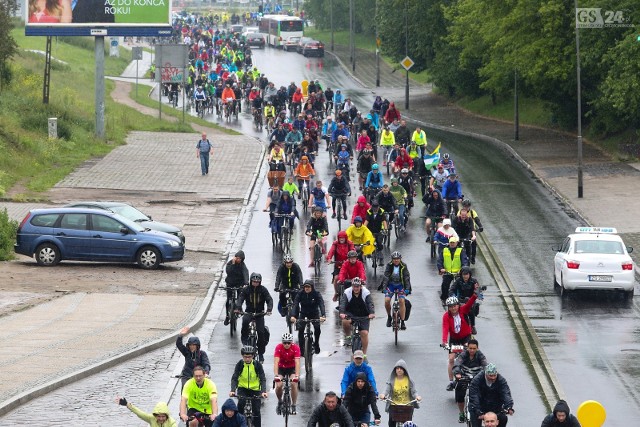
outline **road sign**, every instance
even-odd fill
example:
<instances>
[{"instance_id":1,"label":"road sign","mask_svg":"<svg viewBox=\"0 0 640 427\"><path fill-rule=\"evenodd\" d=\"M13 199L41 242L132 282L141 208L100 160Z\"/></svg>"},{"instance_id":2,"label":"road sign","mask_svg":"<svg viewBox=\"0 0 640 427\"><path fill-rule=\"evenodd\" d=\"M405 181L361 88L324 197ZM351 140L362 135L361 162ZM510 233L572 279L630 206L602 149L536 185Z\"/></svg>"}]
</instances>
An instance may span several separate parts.
<instances>
[{"instance_id":1,"label":"road sign","mask_svg":"<svg viewBox=\"0 0 640 427\"><path fill-rule=\"evenodd\" d=\"M142 47L132 47L132 60L142 60L143 58L143 52Z\"/></svg>"},{"instance_id":2,"label":"road sign","mask_svg":"<svg viewBox=\"0 0 640 427\"><path fill-rule=\"evenodd\" d=\"M404 58L400 63L404 69L408 71L414 64L414 61L408 56Z\"/></svg>"}]
</instances>

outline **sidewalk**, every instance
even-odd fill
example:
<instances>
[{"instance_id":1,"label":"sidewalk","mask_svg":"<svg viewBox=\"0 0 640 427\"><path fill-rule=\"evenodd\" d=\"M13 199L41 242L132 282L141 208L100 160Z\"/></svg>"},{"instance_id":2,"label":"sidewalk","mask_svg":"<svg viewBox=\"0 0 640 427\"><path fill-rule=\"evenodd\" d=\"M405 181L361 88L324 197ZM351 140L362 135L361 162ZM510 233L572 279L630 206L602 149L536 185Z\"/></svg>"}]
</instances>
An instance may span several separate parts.
<instances>
[{"instance_id":1,"label":"sidewalk","mask_svg":"<svg viewBox=\"0 0 640 427\"><path fill-rule=\"evenodd\" d=\"M494 120L469 113L449 103L446 99L431 92L429 87L410 82L410 111L404 111L404 92L398 90L398 79L404 80L404 72L395 71L382 60L380 64L381 88L375 88L375 53L358 49L356 56L356 68L355 77L378 94L396 102L403 116L421 122L426 127L481 137L486 136L503 144L552 191L562 199L587 222L595 226L612 226L618 229L627 245L640 249L640 222L631 221L629 213L640 210L640 199L631 196L631 189L640 187L640 163L629 164L613 161L593 144L583 141L583 180L584 198L577 198L577 137L574 135L531 126L520 126L519 141L515 141L513 123ZM351 72L348 49L335 45L335 53L347 71ZM637 265L640 261L640 254L636 251L631 254ZM613 208L620 205L624 199L624 209Z\"/></svg>"},{"instance_id":2,"label":"sidewalk","mask_svg":"<svg viewBox=\"0 0 640 427\"><path fill-rule=\"evenodd\" d=\"M90 292L61 293L44 303L40 303L56 284L56 269L50 270L50 285L44 286L41 294L23 295L3 286L0 290L2 301L32 297L33 308L0 317L0 339L3 343L0 356L0 415L63 384L70 383L175 340L177 330L187 324L194 328L200 325L212 300L213 289L222 276L223 266L246 211L262 162L265 149L259 141L249 137L228 135L212 128L194 126L197 133L132 132L127 138L127 144L117 148L102 159L87 162L56 185L47 195L56 206L98 191L102 199L132 199L156 218L181 227L185 233L188 253L184 257L195 257L197 265L195 273L206 279L206 287L186 294L179 292L152 293ZM207 133L214 150L208 177L201 176L199 164L195 156L195 144L203 130ZM157 110L136 104L128 96L130 84L118 82L111 97L148 115L157 115ZM0 203L0 209L7 208L10 216L19 222L29 210L44 205L29 203ZM153 272L154 281L172 280L161 272ZM4 276L0 263L0 274L14 283L21 279ZM78 275L77 282L87 279ZM177 119L165 116L168 121Z\"/></svg>"}]
</instances>

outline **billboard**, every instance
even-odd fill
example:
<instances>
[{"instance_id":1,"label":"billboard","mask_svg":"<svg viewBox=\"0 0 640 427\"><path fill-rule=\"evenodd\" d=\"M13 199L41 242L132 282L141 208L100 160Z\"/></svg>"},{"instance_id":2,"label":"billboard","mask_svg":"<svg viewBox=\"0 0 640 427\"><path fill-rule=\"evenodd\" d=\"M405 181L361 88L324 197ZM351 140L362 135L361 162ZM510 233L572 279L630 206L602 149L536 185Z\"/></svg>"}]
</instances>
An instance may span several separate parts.
<instances>
[{"instance_id":1,"label":"billboard","mask_svg":"<svg viewBox=\"0 0 640 427\"><path fill-rule=\"evenodd\" d=\"M171 34L171 0L26 0L25 13L25 35L105 35L112 36L135 35L143 36L162 35L167 36ZM105 33L97 34L90 29L106 29Z\"/></svg>"}]
</instances>

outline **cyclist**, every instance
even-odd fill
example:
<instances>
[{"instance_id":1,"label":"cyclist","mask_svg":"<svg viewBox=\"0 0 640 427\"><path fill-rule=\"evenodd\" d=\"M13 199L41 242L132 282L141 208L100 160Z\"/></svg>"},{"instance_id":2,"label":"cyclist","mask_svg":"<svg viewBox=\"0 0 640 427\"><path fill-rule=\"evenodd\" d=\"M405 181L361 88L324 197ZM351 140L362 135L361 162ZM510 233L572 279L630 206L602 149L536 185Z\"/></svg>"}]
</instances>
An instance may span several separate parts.
<instances>
[{"instance_id":1,"label":"cyclist","mask_svg":"<svg viewBox=\"0 0 640 427\"><path fill-rule=\"evenodd\" d=\"M194 92L194 95L193 95L196 106L196 111L197 115L200 111L200 108L204 108L204 107L207 97L202 86L198 86Z\"/></svg>"},{"instance_id":2,"label":"cyclist","mask_svg":"<svg viewBox=\"0 0 640 427\"><path fill-rule=\"evenodd\" d=\"M127 408L132 412L152 427L177 427L177 421L171 417L168 405L164 402L158 402L154 408L152 414L146 413L135 406L132 403L128 402L126 398L117 396L116 401L119 405L128 407Z\"/></svg>"},{"instance_id":3,"label":"cyclist","mask_svg":"<svg viewBox=\"0 0 640 427\"><path fill-rule=\"evenodd\" d=\"M271 101L267 101L266 106L264 109L264 114L265 120L268 125L271 121L271 125L275 119L276 113L275 108L272 103ZM265 93L265 99L268 99L266 95Z\"/></svg>"},{"instance_id":4,"label":"cyclist","mask_svg":"<svg viewBox=\"0 0 640 427\"><path fill-rule=\"evenodd\" d=\"M389 126L385 126L385 127L380 137L380 145L384 150L384 156L383 161L385 166L388 160L388 156L391 150L396 143L394 133L390 130Z\"/></svg>"},{"instance_id":5,"label":"cyclist","mask_svg":"<svg viewBox=\"0 0 640 427\"><path fill-rule=\"evenodd\" d=\"M222 91L221 98L224 105L229 104L229 114L233 114L235 110L236 106L236 96L234 91L232 87L228 84L226 84L224 90Z\"/></svg>"},{"instance_id":6,"label":"cyclist","mask_svg":"<svg viewBox=\"0 0 640 427\"><path fill-rule=\"evenodd\" d=\"M407 194L407 203L406 201L407 209L408 213L414 205L414 200L415 194L414 187L415 183L413 178L410 174L410 170L404 167L401 171L400 175L398 178L398 184L404 188Z\"/></svg>"},{"instance_id":7,"label":"cyclist","mask_svg":"<svg viewBox=\"0 0 640 427\"><path fill-rule=\"evenodd\" d=\"M401 115L399 111L396 107L394 102L389 103L389 107L384 114L384 119L386 123L392 123L392 122L401 120Z\"/></svg>"},{"instance_id":8,"label":"cyclist","mask_svg":"<svg viewBox=\"0 0 640 427\"><path fill-rule=\"evenodd\" d=\"M469 386L469 402L471 417L471 423L473 427L480 427L485 415L489 412L497 413L499 426L505 427L508 422L507 414L513 415L513 400L511 396L509 385L504 377L498 373L495 363L489 363L484 370L484 374L479 374L474 377Z\"/></svg>"},{"instance_id":9,"label":"cyclist","mask_svg":"<svg viewBox=\"0 0 640 427\"><path fill-rule=\"evenodd\" d=\"M238 251L231 260L227 263L225 268L226 274L225 282L227 287L226 294L227 292L226 309L226 314L228 313L230 301L233 296L233 289L230 288L240 289L249 283L249 273L245 263L245 255L243 251ZM228 314L225 318L224 323L226 327L230 321Z\"/></svg>"},{"instance_id":10,"label":"cyclist","mask_svg":"<svg viewBox=\"0 0 640 427\"><path fill-rule=\"evenodd\" d=\"M322 185L322 181L317 180L314 188L309 190L310 196L309 194L308 206L318 208L323 212L323 217L326 211L327 207L330 203L328 190Z\"/></svg>"},{"instance_id":11,"label":"cyclist","mask_svg":"<svg viewBox=\"0 0 640 427\"><path fill-rule=\"evenodd\" d=\"M370 255L374 250L375 241L371 231L367 227L363 225L364 222L361 216L354 218L354 222L345 230L349 239L355 246L360 248L361 256L366 257Z\"/></svg>"},{"instance_id":12,"label":"cyclist","mask_svg":"<svg viewBox=\"0 0 640 427\"><path fill-rule=\"evenodd\" d=\"M297 178L298 182L299 188L302 188L305 181L308 187L310 182L310 181L316 174L314 169L309 162L308 156L302 156L300 162L295 169L293 175Z\"/></svg>"},{"instance_id":13,"label":"cyclist","mask_svg":"<svg viewBox=\"0 0 640 427\"><path fill-rule=\"evenodd\" d=\"M283 384L282 380L284 376L290 377L291 397L291 415L297 414L296 407L298 392L297 382L299 377L300 369L300 358L301 354L299 346L293 342L293 335L285 331L282 336L282 341L276 347L274 351L274 369L275 393L278 400L276 411L277 415L281 415L282 407Z\"/></svg>"},{"instance_id":14,"label":"cyclist","mask_svg":"<svg viewBox=\"0 0 640 427\"><path fill-rule=\"evenodd\" d=\"M396 199L390 191L389 185L384 184L381 191L376 195L375 200L377 200L380 206L388 214L389 228L389 232L392 228L391 224L395 214L397 214L399 210L396 203Z\"/></svg>"},{"instance_id":15,"label":"cyclist","mask_svg":"<svg viewBox=\"0 0 640 427\"><path fill-rule=\"evenodd\" d=\"M281 146L286 146L286 143L285 143L288 132L288 130L284 128L284 123L278 122L275 129L274 129L269 137L270 144L276 143Z\"/></svg>"},{"instance_id":16,"label":"cyclist","mask_svg":"<svg viewBox=\"0 0 640 427\"><path fill-rule=\"evenodd\" d=\"M349 345L351 340L350 334L351 324L350 317L358 317L363 319L359 320L360 334L362 342L362 348L365 358L369 340L368 336L370 320L375 317L375 310L373 300L370 291L364 287L361 279L357 277L352 280L351 287L345 290L340 298L339 311L347 345Z\"/></svg>"},{"instance_id":17,"label":"cyclist","mask_svg":"<svg viewBox=\"0 0 640 427\"><path fill-rule=\"evenodd\" d=\"M279 215L286 215L287 217L282 217L274 218L274 221L272 221L272 232L279 233L283 224L285 220L287 220L289 229L292 230L293 228L296 215L295 206L294 200L290 197L290 193L287 191L282 191L282 194L278 203L276 207L275 213Z\"/></svg>"},{"instance_id":18,"label":"cyclist","mask_svg":"<svg viewBox=\"0 0 640 427\"><path fill-rule=\"evenodd\" d=\"M324 401L314 408L306 427L354 427L354 424L347 410L343 405L339 404L339 400L335 392L330 391L325 394Z\"/></svg>"},{"instance_id":19,"label":"cyclist","mask_svg":"<svg viewBox=\"0 0 640 427\"><path fill-rule=\"evenodd\" d=\"M472 256L471 243L476 242L476 237L475 224L472 218L468 214L467 210L462 208L452 222L452 226L458 235L460 239L468 240L470 241L463 244L467 257L475 265L475 259L470 257Z\"/></svg>"},{"instance_id":20,"label":"cyclist","mask_svg":"<svg viewBox=\"0 0 640 427\"><path fill-rule=\"evenodd\" d=\"M247 427L246 417L238 412L238 409L236 404L233 400L229 398L224 403L221 408L221 412L215 419L212 427Z\"/></svg>"},{"instance_id":21,"label":"cyclist","mask_svg":"<svg viewBox=\"0 0 640 427\"><path fill-rule=\"evenodd\" d=\"M283 192L287 191L292 197L296 195L297 193L297 198L299 199L301 198L300 191L298 187L293 181L294 181L294 177L293 176L289 176L286 183L284 184L282 188Z\"/></svg>"},{"instance_id":22,"label":"cyclist","mask_svg":"<svg viewBox=\"0 0 640 427\"><path fill-rule=\"evenodd\" d=\"M346 209L347 209L346 201L346 197L351 195L351 191L349 183L347 179L343 175L342 171L339 169L335 171L335 177L332 179L328 189L329 194L332 196L332 218L336 218L336 202L339 201L341 202L343 209L343 219L347 219Z\"/></svg>"},{"instance_id":23,"label":"cyclist","mask_svg":"<svg viewBox=\"0 0 640 427\"><path fill-rule=\"evenodd\" d=\"M346 407L354 422L358 427L370 425L371 415L373 411L375 425L379 425L381 417L377 405L377 399L376 392L369 382L365 373L361 372L356 375L356 380L349 385L344 395L343 404Z\"/></svg>"},{"instance_id":24,"label":"cyclist","mask_svg":"<svg viewBox=\"0 0 640 427\"><path fill-rule=\"evenodd\" d=\"M466 318L476 300L478 291L477 288L475 292L472 296L462 307L456 297L448 297L445 302L447 309L444 313L442 319L442 347L461 345L466 346L468 342L472 337L472 330ZM450 384L453 380L453 367L455 354L449 349L448 375Z\"/></svg>"},{"instance_id":25,"label":"cyclist","mask_svg":"<svg viewBox=\"0 0 640 427\"><path fill-rule=\"evenodd\" d=\"M357 139L356 149L358 152L364 150L367 145L371 143L371 140L366 130L362 130L359 135Z\"/></svg>"},{"instance_id":26,"label":"cyclist","mask_svg":"<svg viewBox=\"0 0 640 427\"><path fill-rule=\"evenodd\" d=\"M367 212L364 225L370 230L374 237L378 254L378 259L380 266L383 261L383 239L384 235L387 231L388 227L385 210L381 209L378 200L373 200L370 208Z\"/></svg>"},{"instance_id":27,"label":"cyclist","mask_svg":"<svg viewBox=\"0 0 640 427\"><path fill-rule=\"evenodd\" d=\"M430 197L424 196L423 200L427 207L425 215L426 216L425 227L427 234L426 242L430 242L431 237L430 236L432 223L437 228L441 227L442 223L442 219L446 214L445 206L440 194L437 190L433 190L430 195Z\"/></svg>"},{"instance_id":28,"label":"cyclist","mask_svg":"<svg viewBox=\"0 0 640 427\"><path fill-rule=\"evenodd\" d=\"M286 156L284 152L278 143L275 143L267 159L271 170L272 171L278 170L279 171L285 171Z\"/></svg>"},{"instance_id":29,"label":"cyclist","mask_svg":"<svg viewBox=\"0 0 640 427\"><path fill-rule=\"evenodd\" d=\"M305 130L306 126L306 121L304 117L304 113L299 113L297 118L293 123L293 128L300 130L302 132Z\"/></svg>"},{"instance_id":30,"label":"cyclist","mask_svg":"<svg viewBox=\"0 0 640 427\"><path fill-rule=\"evenodd\" d=\"M451 173L455 174L455 167L453 161L448 153L444 153L444 154L439 164L442 164L445 170L451 174Z\"/></svg>"},{"instance_id":31,"label":"cyclist","mask_svg":"<svg viewBox=\"0 0 640 427\"><path fill-rule=\"evenodd\" d=\"M336 164L336 169L346 172L348 177L350 166L350 162L354 155L350 152L349 147L346 143L344 137L339 137L338 142L339 148L334 156Z\"/></svg>"},{"instance_id":32,"label":"cyclist","mask_svg":"<svg viewBox=\"0 0 640 427\"><path fill-rule=\"evenodd\" d=\"M428 143L426 135L424 131L418 126L413 132L411 137L411 141L415 141L417 146L421 151L423 156L428 153L426 151Z\"/></svg>"},{"instance_id":33,"label":"cyclist","mask_svg":"<svg viewBox=\"0 0 640 427\"><path fill-rule=\"evenodd\" d=\"M559 400L554 407L553 412L544 418L542 422L541 427L558 427L556 426L565 427L580 427L580 423L576 416L570 413L570 408L566 401L562 400ZM485 420L486 423L486 417Z\"/></svg>"},{"instance_id":34,"label":"cyclist","mask_svg":"<svg viewBox=\"0 0 640 427\"><path fill-rule=\"evenodd\" d=\"M234 369L231 379L229 397L239 396L238 411L244 413L245 404L252 404L253 427L261 427L260 401L254 397L261 396L263 399L268 397L266 390L266 376L262 364L254 360L254 348L250 346L243 346L241 350L242 360L238 361Z\"/></svg>"},{"instance_id":35,"label":"cyclist","mask_svg":"<svg viewBox=\"0 0 640 427\"><path fill-rule=\"evenodd\" d=\"M333 116L329 115L326 120L322 127L322 132L321 130L322 137L326 142L326 151L330 150L329 149L329 141L332 140L332 137L337 128L336 124L333 120Z\"/></svg>"},{"instance_id":36,"label":"cyclist","mask_svg":"<svg viewBox=\"0 0 640 427\"><path fill-rule=\"evenodd\" d=\"M402 260L401 252L394 251L391 256L391 261L386 266L383 279L378 290L384 290L385 296L385 307L387 314L387 318L386 327L392 327L391 302L395 291L398 291L398 297L400 312L400 330L406 330L405 320L406 312L406 306L405 302L406 296L411 293L411 289L410 274L406 264Z\"/></svg>"},{"instance_id":37,"label":"cyclist","mask_svg":"<svg viewBox=\"0 0 640 427\"><path fill-rule=\"evenodd\" d=\"M363 190L365 181L367 180L369 173L375 163L375 159L372 155L372 151L368 148L364 149L358 158L357 166L359 189L361 191Z\"/></svg>"},{"instance_id":38,"label":"cyclist","mask_svg":"<svg viewBox=\"0 0 640 427\"><path fill-rule=\"evenodd\" d=\"M462 189L460 183L457 179L457 175L454 173L450 173L447 180L443 185L442 190L442 196L447 204L447 208L451 203L451 209L455 209L454 213L458 213L457 212L463 199ZM447 213L451 215L451 211Z\"/></svg>"},{"instance_id":39,"label":"cyclist","mask_svg":"<svg viewBox=\"0 0 640 427\"><path fill-rule=\"evenodd\" d=\"M191 416L198 412L209 415L209 419L204 422L205 427L210 427L218 413L217 396L217 389L213 381L206 377L204 369L200 366L196 366L193 370L193 378L186 382L182 391L180 405L180 418L186 423ZM194 427L198 426L198 420L194 419L187 426Z\"/></svg>"},{"instance_id":40,"label":"cyclist","mask_svg":"<svg viewBox=\"0 0 640 427\"><path fill-rule=\"evenodd\" d=\"M456 381L460 380L463 375L469 375L473 377L478 372L488 365L485 355L479 349L478 340L472 339L467 344L466 349L458 355L454 362L454 366L452 370ZM464 382L451 382L447 387L448 392L455 389L455 400L459 409L459 422L464 423L466 419L464 411L464 401L468 383Z\"/></svg>"},{"instance_id":41,"label":"cyclist","mask_svg":"<svg viewBox=\"0 0 640 427\"><path fill-rule=\"evenodd\" d=\"M391 181L390 194L392 194L395 199L395 203L397 208L398 216L401 229L404 230L405 228L406 214L406 207L407 193L405 189L399 183L397 178L392 178Z\"/></svg>"},{"instance_id":42,"label":"cyclist","mask_svg":"<svg viewBox=\"0 0 640 427\"><path fill-rule=\"evenodd\" d=\"M198 337L194 336L189 337L186 347L183 343L183 336L189 334L190 329L188 326L181 329L176 340L176 346L185 359L184 366L181 373L181 379L182 387L184 387L185 383L193 377L193 371L196 366L201 366L204 370L207 377L209 376L210 368L210 364L208 356L205 351L200 349L201 347L200 341Z\"/></svg>"},{"instance_id":43,"label":"cyclist","mask_svg":"<svg viewBox=\"0 0 640 427\"><path fill-rule=\"evenodd\" d=\"M449 245L442 248L437 260L437 266L439 274L443 276L441 286L441 299L443 304L448 297L449 293L449 287L454 277L464 266L468 266L468 261L465 252L458 246L459 240L457 236L451 236L449 239Z\"/></svg>"},{"instance_id":44,"label":"cyclist","mask_svg":"<svg viewBox=\"0 0 640 427\"><path fill-rule=\"evenodd\" d=\"M391 404L395 404L406 405L415 400L418 401L410 404L416 408L419 408L419 403L422 399L416 389L414 381L410 377L406 363L403 359L399 359L390 374L389 379L386 384L385 393L378 396L382 400L387 398L395 403L387 401L385 411L389 412ZM395 427L395 422L390 418L389 423L389 427Z\"/></svg>"},{"instance_id":45,"label":"cyclist","mask_svg":"<svg viewBox=\"0 0 640 427\"><path fill-rule=\"evenodd\" d=\"M354 382L359 374L364 374L367 381L371 386L375 394L378 395L377 385L371 365L365 362L365 356L362 350L356 350L353 354L353 359L351 363L345 367L341 382L341 396L344 397L348 388L348 386Z\"/></svg>"},{"instance_id":46,"label":"cyclist","mask_svg":"<svg viewBox=\"0 0 640 427\"><path fill-rule=\"evenodd\" d=\"M332 275L334 288L337 294L337 284L339 273L344 262L347 261L349 252L355 249L353 243L348 240L346 231L342 230L338 232L337 238L333 243L326 257L326 261L330 262L333 257L334 261L334 269Z\"/></svg>"},{"instance_id":47,"label":"cyclist","mask_svg":"<svg viewBox=\"0 0 640 427\"><path fill-rule=\"evenodd\" d=\"M438 164L436 169L431 174L429 186L430 190L437 190L441 192L443 186L447 180L449 176L449 172L445 170L443 164Z\"/></svg>"},{"instance_id":48,"label":"cyclist","mask_svg":"<svg viewBox=\"0 0 640 427\"><path fill-rule=\"evenodd\" d=\"M400 120L400 126L394 131L396 142L403 146L407 146L411 140L411 133L406 124L406 120Z\"/></svg>"},{"instance_id":49,"label":"cyclist","mask_svg":"<svg viewBox=\"0 0 640 427\"><path fill-rule=\"evenodd\" d=\"M459 238L456 232L451 225L451 220L448 218L444 218L442 221L442 225L437 229L435 234L434 239L439 245L441 247L449 245L449 241L451 237Z\"/></svg>"},{"instance_id":50,"label":"cyclist","mask_svg":"<svg viewBox=\"0 0 640 427\"><path fill-rule=\"evenodd\" d=\"M395 159L393 163L393 174L398 176L403 168L413 169L413 161L407 152L405 148L400 148L399 155Z\"/></svg>"},{"instance_id":51,"label":"cyclist","mask_svg":"<svg viewBox=\"0 0 640 427\"><path fill-rule=\"evenodd\" d=\"M258 273L251 273L250 278L250 284L244 287L240 293L236 306L240 309L245 301L246 302L245 313L242 320L241 337L241 342L246 346L249 329L249 324L253 318L252 314L264 312L266 303L266 315L270 315L273 308L273 300L267 288L262 285L262 276ZM257 347L258 349L258 357L260 362L264 362L264 353L267 342L267 338L266 334L264 316L256 316L255 320L258 337Z\"/></svg>"},{"instance_id":52,"label":"cyclist","mask_svg":"<svg viewBox=\"0 0 640 427\"><path fill-rule=\"evenodd\" d=\"M344 97L340 89L336 89L336 90L333 97L333 104L335 108L336 112L342 110L343 105L344 101Z\"/></svg>"},{"instance_id":53,"label":"cyclist","mask_svg":"<svg viewBox=\"0 0 640 427\"><path fill-rule=\"evenodd\" d=\"M276 183L268 192L265 207L263 210L265 212L269 212L270 219L269 228L271 228L274 217L273 215L277 207L282 196L282 191L280 191L279 187Z\"/></svg>"},{"instance_id":54,"label":"cyclist","mask_svg":"<svg viewBox=\"0 0 640 427\"><path fill-rule=\"evenodd\" d=\"M384 179L382 174L379 169L379 165L376 163L374 163L371 168L371 170L368 174L364 185L365 189L369 189L369 188L373 189L374 193L383 188L384 183ZM373 196L370 197L373 198Z\"/></svg>"},{"instance_id":55,"label":"cyclist","mask_svg":"<svg viewBox=\"0 0 640 427\"><path fill-rule=\"evenodd\" d=\"M293 301L300 290L303 282L303 274L299 265L295 262L290 254L286 254L283 258L283 264L278 268L274 286L274 290L279 293L278 310L282 317L288 316L292 313L287 313L287 302L286 293L291 292L291 298Z\"/></svg>"},{"instance_id":56,"label":"cyclist","mask_svg":"<svg viewBox=\"0 0 640 427\"><path fill-rule=\"evenodd\" d=\"M291 99L291 106L292 114L294 117L296 113L300 113L301 111L302 106L303 96L301 88L296 88L296 89Z\"/></svg>"},{"instance_id":57,"label":"cyclist","mask_svg":"<svg viewBox=\"0 0 640 427\"><path fill-rule=\"evenodd\" d=\"M449 292L449 296L456 296L460 302L465 303L474 293L476 288L479 287L478 281L472 277L470 267L462 267L460 270L459 275L450 287ZM475 318L479 313L479 303L477 302L473 305L473 309L467 315L469 324L472 329L472 334L478 334L475 325Z\"/></svg>"},{"instance_id":58,"label":"cyclist","mask_svg":"<svg viewBox=\"0 0 640 427\"><path fill-rule=\"evenodd\" d=\"M285 152L288 156L291 163L293 156L289 155L294 152L297 147L301 144L303 139L303 135L301 131L297 127L293 127L288 132L285 138Z\"/></svg>"},{"instance_id":59,"label":"cyclist","mask_svg":"<svg viewBox=\"0 0 640 427\"><path fill-rule=\"evenodd\" d=\"M483 231L483 226L477 213L474 209L471 208L471 200L465 199L462 203L462 207L466 210L473 221L475 225L475 229L476 233ZM471 243L471 249L470 260L471 264L475 264L475 261L477 249L477 240L474 239Z\"/></svg>"},{"instance_id":60,"label":"cyclist","mask_svg":"<svg viewBox=\"0 0 640 427\"><path fill-rule=\"evenodd\" d=\"M344 285L345 289L349 287L348 283L358 277L362 282L366 282L366 273L364 265L362 261L358 260L358 253L354 250L350 250L347 255L348 262L343 262L337 280L337 285ZM333 301L338 301L338 297L342 296L338 293L338 288L336 286Z\"/></svg>"},{"instance_id":61,"label":"cyclist","mask_svg":"<svg viewBox=\"0 0 640 427\"><path fill-rule=\"evenodd\" d=\"M355 205L353 209L351 222L353 223L355 217L359 216L364 219L367 215L368 210L371 206L367 201L364 195L359 196Z\"/></svg>"},{"instance_id":62,"label":"cyclist","mask_svg":"<svg viewBox=\"0 0 640 427\"><path fill-rule=\"evenodd\" d=\"M293 311L290 320L294 325L298 319L308 318L309 319L318 319L323 323L326 318L324 300L320 292L316 291L313 279L306 279L303 286L303 291L298 293L294 301ZM314 354L320 354L320 344L319 339L321 332L320 323L313 323L314 333ZM304 354L304 325L298 325L298 341L300 345L301 354Z\"/></svg>"},{"instance_id":63,"label":"cyclist","mask_svg":"<svg viewBox=\"0 0 640 427\"><path fill-rule=\"evenodd\" d=\"M319 233L322 239L322 252L325 253L325 240L327 235L329 234L327 220L323 213L322 207L315 207L312 215L307 224L306 233L310 238L309 250L310 258L309 268L314 266L314 247Z\"/></svg>"}]
</instances>

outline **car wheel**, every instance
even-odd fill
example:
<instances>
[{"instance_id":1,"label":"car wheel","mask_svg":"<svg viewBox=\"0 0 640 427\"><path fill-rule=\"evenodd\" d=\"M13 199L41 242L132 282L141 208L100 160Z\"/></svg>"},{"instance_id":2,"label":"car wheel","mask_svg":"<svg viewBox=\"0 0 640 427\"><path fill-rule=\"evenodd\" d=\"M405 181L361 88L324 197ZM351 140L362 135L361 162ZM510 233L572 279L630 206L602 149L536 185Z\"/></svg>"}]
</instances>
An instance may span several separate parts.
<instances>
[{"instance_id":1,"label":"car wheel","mask_svg":"<svg viewBox=\"0 0 640 427\"><path fill-rule=\"evenodd\" d=\"M558 286L559 288L559 284L556 278L556 273L554 268L553 275L553 280L554 288L555 290Z\"/></svg>"},{"instance_id":2,"label":"car wheel","mask_svg":"<svg viewBox=\"0 0 640 427\"><path fill-rule=\"evenodd\" d=\"M624 298L625 300L629 300L633 299L634 295L634 289L629 290L631 291L624 291Z\"/></svg>"},{"instance_id":3,"label":"car wheel","mask_svg":"<svg viewBox=\"0 0 640 427\"><path fill-rule=\"evenodd\" d=\"M44 243L37 247L35 254L35 257L38 264L42 266L53 266L57 265L61 261L61 257L59 248L55 244L49 243Z\"/></svg>"},{"instance_id":4,"label":"car wheel","mask_svg":"<svg viewBox=\"0 0 640 427\"><path fill-rule=\"evenodd\" d=\"M570 293L570 291L564 287L562 276L560 278L560 296L563 297L568 297L568 296Z\"/></svg>"},{"instance_id":5,"label":"car wheel","mask_svg":"<svg viewBox=\"0 0 640 427\"><path fill-rule=\"evenodd\" d=\"M137 255L137 263L141 268L149 270L153 269L157 269L161 262L161 256L159 251L154 247L146 246L139 251Z\"/></svg>"}]
</instances>

